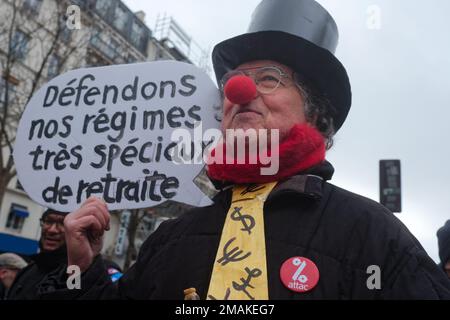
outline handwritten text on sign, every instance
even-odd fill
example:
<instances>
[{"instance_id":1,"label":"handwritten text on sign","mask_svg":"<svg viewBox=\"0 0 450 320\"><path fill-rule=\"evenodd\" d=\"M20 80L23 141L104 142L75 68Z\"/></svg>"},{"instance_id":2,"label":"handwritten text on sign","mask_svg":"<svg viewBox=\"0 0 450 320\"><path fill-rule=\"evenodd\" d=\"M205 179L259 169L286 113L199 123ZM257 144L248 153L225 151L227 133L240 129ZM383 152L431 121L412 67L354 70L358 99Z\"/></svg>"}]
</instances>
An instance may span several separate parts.
<instances>
[{"instance_id":1,"label":"handwritten text on sign","mask_svg":"<svg viewBox=\"0 0 450 320\"><path fill-rule=\"evenodd\" d=\"M90 195L104 198L110 209L148 207L169 199L196 205L205 195L191 182L201 169L202 164L179 165L172 158L179 156L186 157L178 143L170 139L172 131L181 128L194 131L198 124L206 129L219 127L216 115L220 100L218 90L210 78L194 65L172 61L155 62L74 70L55 78L38 91L27 106L19 125L14 155L20 181L29 195L40 204L64 211L74 210ZM211 145L214 141L194 141L204 148Z\"/></svg>"}]
</instances>

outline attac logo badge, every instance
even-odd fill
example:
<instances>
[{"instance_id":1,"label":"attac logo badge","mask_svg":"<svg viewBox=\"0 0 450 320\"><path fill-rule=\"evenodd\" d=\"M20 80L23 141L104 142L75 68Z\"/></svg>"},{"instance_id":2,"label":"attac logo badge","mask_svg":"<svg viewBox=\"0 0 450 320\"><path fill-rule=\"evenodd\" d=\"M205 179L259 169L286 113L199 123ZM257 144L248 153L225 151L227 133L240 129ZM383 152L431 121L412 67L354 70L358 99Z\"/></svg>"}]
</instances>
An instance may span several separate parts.
<instances>
[{"instance_id":1,"label":"attac logo badge","mask_svg":"<svg viewBox=\"0 0 450 320\"><path fill-rule=\"evenodd\" d=\"M289 289L296 292L303 293L312 290L317 284L319 280L319 271L316 265L310 260L306 258L302 257L292 257L284 262L280 270L280 277L283 284Z\"/></svg>"}]
</instances>

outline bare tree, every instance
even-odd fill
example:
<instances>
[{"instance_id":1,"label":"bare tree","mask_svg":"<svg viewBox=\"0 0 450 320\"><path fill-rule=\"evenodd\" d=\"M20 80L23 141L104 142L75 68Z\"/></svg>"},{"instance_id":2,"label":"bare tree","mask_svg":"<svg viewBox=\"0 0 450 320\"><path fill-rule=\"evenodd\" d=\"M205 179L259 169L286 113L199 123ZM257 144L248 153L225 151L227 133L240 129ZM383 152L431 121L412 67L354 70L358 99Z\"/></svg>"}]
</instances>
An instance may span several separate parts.
<instances>
[{"instance_id":1,"label":"bare tree","mask_svg":"<svg viewBox=\"0 0 450 320\"><path fill-rule=\"evenodd\" d=\"M136 240L145 241L150 234L156 230L157 226L157 221L161 222L163 220L175 218L181 215L192 208L192 206L174 201L166 201L156 206L143 209L136 209L130 210L130 216L127 228L128 247L127 248L123 270L125 271L136 261L139 250Z\"/></svg>"},{"instance_id":2,"label":"bare tree","mask_svg":"<svg viewBox=\"0 0 450 320\"><path fill-rule=\"evenodd\" d=\"M83 47L83 43L87 41L86 37L77 39L71 36L71 32L66 25L66 9L69 2L63 1L53 1L54 9L49 17L39 21L35 10L27 1L13 0L0 0L4 19L0 19L0 64L1 68L0 89L0 201L1 204L8 184L17 175L12 156L16 133L20 118L28 102L41 85L50 80L48 71L51 67L55 75L66 69L69 58L73 56L78 49ZM59 56L59 60L56 65L51 59Z\"/></svg>"},{"instance_id":3,"label":"bare tree","mask_svg":"<svg viewBox=\"0 0 450 320\"><path fill-rule=\"evenodd\" d=\"M87 53L79 54L78 50L87 50L89 40L96 38L105 31L100 28L90 28L89 24L97 25L93 16L83 21L83 31L75 37L68 28L66 22L66 9L72 2L68 0L54 0L46 2L53 4L54 9L51 14L45 14L47 18L42 19L43 14L38 15L32 6L40 1L12 0L0 0L0 170L0 204L1 204L8 185L16 175L16 171L12 157L17 128L22 114L26 106L32 97L42 85L50 80L49 69L53 70L52 75L57 75L73 67L83 67L86 63ZM127 229L127 236L129 244L126 253L124 269L128 269L137 257L139 242L138 238L142 240L138 235L140 226L145 222L145 218L152 216L152 209L131 210L130 220ZM175 206L166 205L158 209L157 215L171 217L179 215L182 210ZM104 63L124 63L125 57L118 54L112 58ZM85 12L89 13L92 9L86 0ZM54 57L58 57L58 64L54 64ZM145 61L145 56L140 58Z\"/></svg>"}]
</instances>

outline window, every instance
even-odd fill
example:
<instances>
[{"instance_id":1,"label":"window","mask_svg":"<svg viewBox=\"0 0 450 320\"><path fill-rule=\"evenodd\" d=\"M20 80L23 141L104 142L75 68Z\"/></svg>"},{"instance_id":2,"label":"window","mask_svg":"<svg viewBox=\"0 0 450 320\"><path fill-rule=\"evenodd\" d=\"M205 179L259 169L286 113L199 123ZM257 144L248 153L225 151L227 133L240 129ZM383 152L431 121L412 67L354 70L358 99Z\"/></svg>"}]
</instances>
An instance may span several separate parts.
<instances>
[{"instance_id":1,"label":"window","mask_svg":"<svg viewBox=\"0 0 450 320\"><path fill-rule=\"evenodd\" d=\"M29 213L27 207L13 203L11 205L10 211L8 215L6 226L6 228L20 232L22 230L25 220L29 215Z\"/></svg>"},{"instance_id":2,"label":"window","mask_svg":"<svg viewBox=\"0 0 450 320\"><path fill-rule=\"evenodd\" d=\"M49 79L54 78L59 72L60 59L57 55L53 54L49 57L48 66L47 76Z\"/></svg>"},{"instance_id":3,"label":"window","mask_svg":"<svg viewBox=\"0 0 450 320\"><path fill-rule=\"evenodd\" d=\"M112 2L109 0L97 0L95 9L97 10L99 14L103 16L107 14L109 8Z\"/></svg>"},{"instance_id":4,"label":"window","mask_svg":"<svg viewBox=\"0 0 450 320\"><path fill-rule=\"evenodd\" d=\"M38 15L39 11L43 1L41 0L24 0L23 7L23 8L27 13L35 15Z\"/></svg>"},{"instance_id":5,"label":"window","mask_svg":"<svg viewBox=\"0 0 450 320\"><path fill-rule=\"evenodd\" d=\"M113 60L120 56L122 50L119 43L115 40L110 38L108 42L101 38L97 35L93 35L91 38L91 43L93 47L100 51L102 55L107 57L109 60Z\"/></svg>"},{"instance_id":6,"label":"window","mask_svg":"<svg viewBox=\"0 0 450 320\"><path fill-rule=\"evenodd\" d=\"M121 47L118 41L117 41L113 39L111 39L110 42L110 46L114 53L114 57L120 54L121 52Z\"/></svg>"},{"instance_id":7,"label":"window","mask_svg":"<svg viewBox=\"0 0 450 320\"><path fill-rule=\"evenodd\" d=\"M4 102L6 98L6 94L5 79L2 77L0 77L0 110L3 106Z\"/></svg>"},{"instance_id":8,"label":"window","mask_svg":"<svg viewBox=\"0 0 450 320\"><path fill-rule=\"evenodd\" d=\"M137 48L141 49L141 45L144 32L143 28L135 21L133 21L132 27L131 38L132 42Z\"/></svg>"},{"instance_id":9,"label":"window","mask_svg":"<svg viewBox=\"0 0 450 320\"><path fill-rule=\"evenodd\" d=\"M127 59L127 63L133 63L137 62L137 58L131 54L129 54Z\"/></svg>"},{"instance_id":10,"label":"window","mask_svg":"<svg viewBox=\"0 0 450 320\"><path fill-rule=\"evenodd\" d=\"M28 35L19 30L17 30L14 35L12 39L11 50L12 48L12 54L16 59L20 60L24 59L27 53L27 50L29 39Z\"/></svg>"},{"instance_id":11,"label":"window","mask_svg":"<svg viewBox=\"0 0 450 320\"><path fill-rule=\"evenodd\" d=\"M0 108L1 110L4 106L4 105L6 99L6 80L2 77L0 77ZM10 82L8 84L8 105L11 105L14 101L16 94L16 85L15 85Z\"/></svg>"},{"instance_id":12,"label":"window","mask_svg":"<svg viewBox=\"0 0 450 320\"><path fill-rule=\"evenodd\" d=\"M72 30L67 27L67 17L64 15L59 18L59 34L58 36L60 40L66 44L70 43L72 36Z\"/></svg>"},{"instance_id":13,"label":"window","mask_svg":"<svg viewBox=\"0 0 450 320\"><path fill-rule=\"evenodd\" d=\"M96 26L94 26L91 30L90 36L91 38L91 42L99 41L97 40L99 39L101 34L102 34L102 31Z\"/></svg>"},{"instance_id":14,"label":"window","mask_svg":"<svg viewBox=\"0 0 450 320\"><path fill-rule=\"evenodd\" d=\"M116 28L124 32L127 22L128 15L127 12L122 6L118 5L116 8L115 13L115 18L113 22Z\"/></svg>"},{"instance_id":15,"label":"window","mask_svg":"<svg viewBox=\"0 0 450 320\"><path fill-rule=\"evenodd\" d=\"M59 37L60 37L61 41L67 44L71 41L72 35L72 30L69 29L66 25L67 24L63 24L62 29L61 29Z\"/></svg>"}]
</instances>

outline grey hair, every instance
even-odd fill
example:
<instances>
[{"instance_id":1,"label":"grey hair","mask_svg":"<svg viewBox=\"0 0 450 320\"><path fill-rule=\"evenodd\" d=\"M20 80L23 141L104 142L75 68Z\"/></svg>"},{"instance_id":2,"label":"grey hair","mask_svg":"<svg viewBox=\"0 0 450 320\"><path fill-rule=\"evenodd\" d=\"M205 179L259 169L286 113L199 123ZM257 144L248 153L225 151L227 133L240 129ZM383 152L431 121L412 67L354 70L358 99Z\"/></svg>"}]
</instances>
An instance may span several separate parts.
<instances>
[{"instance_id":1,"label":"grey hair","mask_svg":"<svg viewBox=\"0 0 450 320\"><path fill-rule=\"evenodd\" d=\"M335 133L333 118L336 113L336 111L330 101L325 95L321 94L311 85L295 72L294 77L296 85L304 101L304 111L307 122L314 126L322 135L325 140L326 151L332 147L334 142L333 137Z\"/></svg>"}]
</instances>

